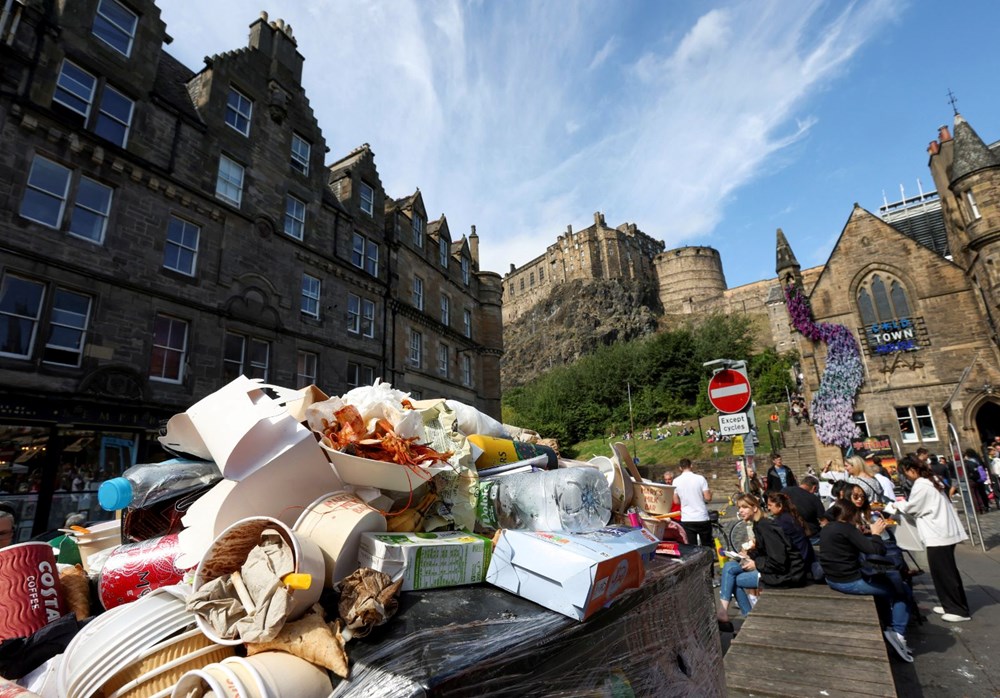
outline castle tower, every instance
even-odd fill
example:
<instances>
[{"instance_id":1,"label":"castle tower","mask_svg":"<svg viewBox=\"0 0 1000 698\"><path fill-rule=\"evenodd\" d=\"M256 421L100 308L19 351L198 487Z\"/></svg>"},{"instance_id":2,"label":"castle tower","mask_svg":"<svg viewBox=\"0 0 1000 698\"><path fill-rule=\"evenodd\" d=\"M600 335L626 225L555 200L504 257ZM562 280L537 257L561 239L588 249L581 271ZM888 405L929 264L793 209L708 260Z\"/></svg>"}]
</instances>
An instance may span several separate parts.
<instances>
[{"instance_id":1,"label":"castle tower","mask_svg":"<svg viewBox=\"0 0 1000 698\"><path fill-rule=\"evenodd\" d=\"M929 148L931 159L930 168L941 193L948 192L947 197L942 196L949 246L956 262L962 266L984 305L995 337L1000 316L1000 206L995 193L1000 190L1000 155L990 149L966 120L956 112L954 119L954 137L941 143L932 142ZM947 128L941 127L941 136L947 135Z\"/></svg>"},{"instance_id":2,"label":"castle tower","mask_svg":"<svg viewBox=\"0 0 1000 698\"><path fill-rule=\"evenodd\" d=\"M690 246L662 252L654 258L659 287L659 295L665 314L687 314L696 312L721 301L727 288L720 255L713 247Z\"/></svg>"}]
</instances>

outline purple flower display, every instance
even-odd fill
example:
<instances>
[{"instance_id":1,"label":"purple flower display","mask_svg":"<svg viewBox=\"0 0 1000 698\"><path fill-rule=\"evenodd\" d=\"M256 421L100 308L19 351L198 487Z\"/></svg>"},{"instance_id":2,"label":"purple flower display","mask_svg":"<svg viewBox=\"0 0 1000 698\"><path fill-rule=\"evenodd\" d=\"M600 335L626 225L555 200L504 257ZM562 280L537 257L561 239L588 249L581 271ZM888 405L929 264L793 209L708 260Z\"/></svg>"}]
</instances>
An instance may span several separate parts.
<instances>
[{"instance_id":1,"label":"purple flower display","mask_svg":"<svg viewBox=\"0 0 1000 698\"><path fill-rule=\"evenodd\" d=\"M863 369L859 346L854 336L845 325L815 322L807 298L796 286L789 284L785 289L786 306L793 325L803 336L814 342L821 341L827 343L827 358L819 389L814 395L811 406L811 417L818 437L822 443L848 449L852 440L861 434L853 419L855 397L863 381Z\"/></svg>"}]
</instances>

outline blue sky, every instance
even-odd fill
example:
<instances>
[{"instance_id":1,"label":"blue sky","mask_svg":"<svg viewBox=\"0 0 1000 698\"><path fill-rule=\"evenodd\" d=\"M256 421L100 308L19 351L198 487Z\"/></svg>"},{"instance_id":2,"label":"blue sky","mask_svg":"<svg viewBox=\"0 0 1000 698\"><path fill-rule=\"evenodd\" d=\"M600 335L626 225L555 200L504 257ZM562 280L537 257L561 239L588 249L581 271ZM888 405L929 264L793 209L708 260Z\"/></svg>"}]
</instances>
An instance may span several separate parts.
<instances>
[{"instance_id":1,"label":"blue sky","mask_svg":"<svg viewBox=\"0 0 1000 698\"><path fill-rule=\"evenodd\" d=\"M1000 138L998 104L1000 1L940 2L913 0L690 2L677 0L591 1L285 0L251 3L240 0L159 0L173 42L167 50L194 70L201 69L203 56L246 46L247 28L262 8L291 25L305 62L303 82L334 161L365 141L371 145L386 192L398 198L420 187L431 219L445 213L455 239L475 225L480 236L481 268L502 273L539 255L570 225L581 230L602 210L609 225L631 222L669 247L697 244L719 248L729 287L774 276L774 231L781 226L803 267L824 262L856 202L876 213L885 193L890 201L916 194L918 177L925 191L933 190L925 147L952 118L946 91L955 92L959 109L987 143Z\"/></svg>"}]
</instances>

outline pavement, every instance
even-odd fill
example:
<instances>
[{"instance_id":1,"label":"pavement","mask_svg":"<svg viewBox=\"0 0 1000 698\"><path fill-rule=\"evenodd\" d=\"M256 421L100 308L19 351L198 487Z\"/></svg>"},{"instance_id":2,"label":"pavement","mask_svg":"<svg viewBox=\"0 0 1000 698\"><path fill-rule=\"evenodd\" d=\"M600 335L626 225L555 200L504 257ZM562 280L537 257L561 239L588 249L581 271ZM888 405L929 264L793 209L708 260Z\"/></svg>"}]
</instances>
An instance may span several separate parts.
<instances>
[{"instance_id":1,"label":"pavement","mask_svg":"<svg viewBox=\"0 0 1000 698\"><path fill-rule=\"evenodd\" d=\"M914 659L912 664L904 662L887 648L899 697L904 698L995 698L1000 696L1000 511L993 509L988 513L980 516L979 520L986 549L985 553L977 537L956 547L956 558L971 608L972 621L948 624L930 610L938 604L928 571L914 579L914 589L916 600L926 619L922 625L912 621L906 637ZM722 632L723 653L727 650L733 635ZM738 633L741 619L737 616L732 619ZM731 612L739 610L733 602Z\"/></svg>"},{"instance_id":2,"label":"pavement","mask_svg":"<svg viewBox=\"0 0 1000 698\"><path fill-rule=\"evenodd\" d=\"M906 638L915 660L911 665L891 656L892 666L898 695L902 697L964 697L972 698L1000 696L1000 560L1000 511L994 509L978 518L987 550L968 541L956 547L956 558L971 608L972 621L948 624L930 610L938 604L928 572L914 580L915 597L927 620L923 625L911 626Z\"/></svg>"}]
</instances>

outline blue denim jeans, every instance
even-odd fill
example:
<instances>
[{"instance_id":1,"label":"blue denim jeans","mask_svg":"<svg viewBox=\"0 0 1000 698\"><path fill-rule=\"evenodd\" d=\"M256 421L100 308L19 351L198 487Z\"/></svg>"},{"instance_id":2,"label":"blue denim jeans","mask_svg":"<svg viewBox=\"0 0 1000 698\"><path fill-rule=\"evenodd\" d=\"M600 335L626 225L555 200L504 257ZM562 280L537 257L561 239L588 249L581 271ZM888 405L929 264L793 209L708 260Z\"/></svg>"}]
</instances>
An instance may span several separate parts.
<instances>
[{"instance_id":1,"label":"blue denim jeans","mask_svg":"<svg viewBox=\"0 0 1000 698\"><path fill-rule=\"evenodd\" d=\"M909 619L909 607L905 595L897 591L888 579L876 577L868 579L861 579L850 582L836 582L826 579L828 586L838 592L854 595L874 595L877 604L889 604L891 612L891 623L893 630L901 635L905 635Z\"/></svg>"},{"instance_id":2,"label":"blue denim jeans","mask_svg":"<svg viewBox=\"0 0 1000 698\"><path fill-rule=\"evenodd\" d=\"M752 608L750 601L745 589L756 589L759 584L759 573L755 571L744 571L738 561L726 561L721 574L720 589L720 597L724 602L728 602L735 595L738 604L744 616L749 614Z\"/></svg>"}]
</instances>

